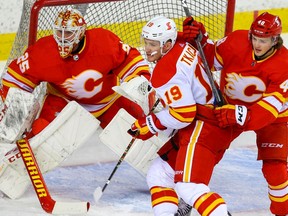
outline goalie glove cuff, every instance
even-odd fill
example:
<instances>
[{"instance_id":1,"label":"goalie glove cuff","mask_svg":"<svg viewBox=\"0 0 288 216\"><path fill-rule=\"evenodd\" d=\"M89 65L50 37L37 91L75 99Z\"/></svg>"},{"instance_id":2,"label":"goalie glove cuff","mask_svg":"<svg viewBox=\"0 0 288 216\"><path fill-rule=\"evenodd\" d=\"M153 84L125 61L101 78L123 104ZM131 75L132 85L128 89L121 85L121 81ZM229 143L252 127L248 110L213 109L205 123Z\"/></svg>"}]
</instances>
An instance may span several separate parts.
<instances>
[{"instance_id":1,"label":"goalie glove cuff","mask_svg":"<svg viewBox=\"0 0 288 216\"><path fill-rule=\"evenodd\" d=\"M241 125L239 126L244 126L248 119L247 120L248 115L248 111L246 106L240 105L235 105L235 117L237 124Z\"/></svg>"}]
</instances>

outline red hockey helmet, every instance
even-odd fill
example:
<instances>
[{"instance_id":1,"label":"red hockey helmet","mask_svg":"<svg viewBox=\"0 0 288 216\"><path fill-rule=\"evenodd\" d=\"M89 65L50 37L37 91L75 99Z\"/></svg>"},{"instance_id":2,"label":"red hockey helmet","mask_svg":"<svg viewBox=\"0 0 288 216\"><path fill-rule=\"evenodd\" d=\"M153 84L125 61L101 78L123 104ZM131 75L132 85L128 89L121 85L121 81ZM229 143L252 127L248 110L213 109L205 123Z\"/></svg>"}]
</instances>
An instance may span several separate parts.
<instances>
[{"instance_id":1,"label":"red hockey helmet","mask_svg":"<svg viewBox=\"0 0 288 216\"><path fill-rule=\"evenodd\" d=\"M269 12L265 12L263 13L257 17L251 25L249 33L250 37L251 35L251 34L256 36L257 37L263 37L261 38L267 37L271 37L278 36L281 34L282 30L282 26L281 21L279 17L268 13Z\"/></svg>"}]
</instances>

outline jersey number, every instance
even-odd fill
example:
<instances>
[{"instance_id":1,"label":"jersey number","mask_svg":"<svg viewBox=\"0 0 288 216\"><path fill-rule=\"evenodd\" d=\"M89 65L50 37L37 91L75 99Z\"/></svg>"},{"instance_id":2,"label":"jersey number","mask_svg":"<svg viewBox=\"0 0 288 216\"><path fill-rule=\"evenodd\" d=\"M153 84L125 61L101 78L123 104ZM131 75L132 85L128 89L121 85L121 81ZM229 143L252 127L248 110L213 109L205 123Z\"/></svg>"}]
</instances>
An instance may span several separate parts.
<instances>
[{"instance_id":1,"label":"jersey number","mask_svg":"<svg viewBox=\"0 0 288 216\"><path fill-rule=\"evenodd\" d=\"M174 101L177 100L178 100L182 98L182 94L181 91L178 86L173 86L173 87L169 89L169 90L165 92L166 101L168 105L172 103L173 99Z\"/></svg>"},{"instance_id":2,"label":"jersey number","mask_svg":"<svg viewBox=\"0 0 288 216\"><path fill-rule=\"evenodd\" d=\"M285 81L284 82L280 84L280 88L283 89L284 94L287 90L288 88L288 80L287 80Z\"/></svg>"},{"instance_id":3,"label":"jersey number","mask_svg":"<svg viewBox=\"0 0 288 216\"><path fill-rule=\"evenodd\" d=\"M17 59L17 63L19 66L20 71L23 73L27 70L29 69L28 55L27 51L25 54L21 56Z\"/></svg>"}]
</instances>

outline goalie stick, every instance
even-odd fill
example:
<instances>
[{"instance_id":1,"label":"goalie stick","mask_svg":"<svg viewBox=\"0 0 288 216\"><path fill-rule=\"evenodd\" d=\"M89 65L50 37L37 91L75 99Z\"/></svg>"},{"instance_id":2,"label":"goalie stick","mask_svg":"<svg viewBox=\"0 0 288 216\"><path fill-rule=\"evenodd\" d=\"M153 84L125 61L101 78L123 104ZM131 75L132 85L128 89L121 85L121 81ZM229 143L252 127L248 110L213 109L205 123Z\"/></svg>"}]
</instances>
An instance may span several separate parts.
<instances>
[{"instance_id":1,"label":"goalie stick","mask_svg":"<svg viewBox=\"0 0 288 216\"><path fill-rule=\"evenodd\" d=\"M53 199L50 194L48 190L44 179L40 170L37 162L30 145L26 136L25 138L18 140L16 143L26 168L28 174L32 183L37 196L43 210L48 213L57 214L80 214L87 213L90 207L90 202L58 202Z\"/></svg>"},{"instance_id":2,"label":"goalie stick","mask_svg":"<svg viewBox=\"0 0 288 216\"><path fill-rule=\"evenodd\" d=\"M212 91L215 97L216 103L216 105L220 107L224 105L225 103L223 96L221 93L220 89L216 87L211 71L208 64L202 47L200 42L203 36L201 31L195 41L202 60L204 65L204 67L210 83L211 85ZM191 23L192 21L193 23L193 19L192 15L189 10L186 0L181 0L185 13L187 17L192 17Z\"/></svg>"}]
</instances>

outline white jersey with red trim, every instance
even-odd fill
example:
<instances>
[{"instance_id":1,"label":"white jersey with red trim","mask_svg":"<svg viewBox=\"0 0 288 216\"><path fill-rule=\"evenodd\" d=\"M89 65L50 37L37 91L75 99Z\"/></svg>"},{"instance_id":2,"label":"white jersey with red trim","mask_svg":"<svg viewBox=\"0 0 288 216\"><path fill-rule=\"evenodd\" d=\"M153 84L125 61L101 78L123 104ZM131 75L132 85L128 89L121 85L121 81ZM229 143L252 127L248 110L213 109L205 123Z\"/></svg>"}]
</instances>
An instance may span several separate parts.
<instances>
[{"instance_id":1,"label":"white jersey with red trim","mask_svg":"<svg viewBox=\"0 0 288 216\"><path fill-rule=\"evenodd\" d=\"M152 74L151 80L151 84L160 98L165 102L166 108L156 114L162 125L166 126L167 128L180 129L185 127L191 123L196 115L196 103L205 105L208 104L213 104L214 99L208 77L204 70L202 62L197 50L189 44L181 41L177 41L173 48L157 62Z\"/></svg>"}]
</instances>

